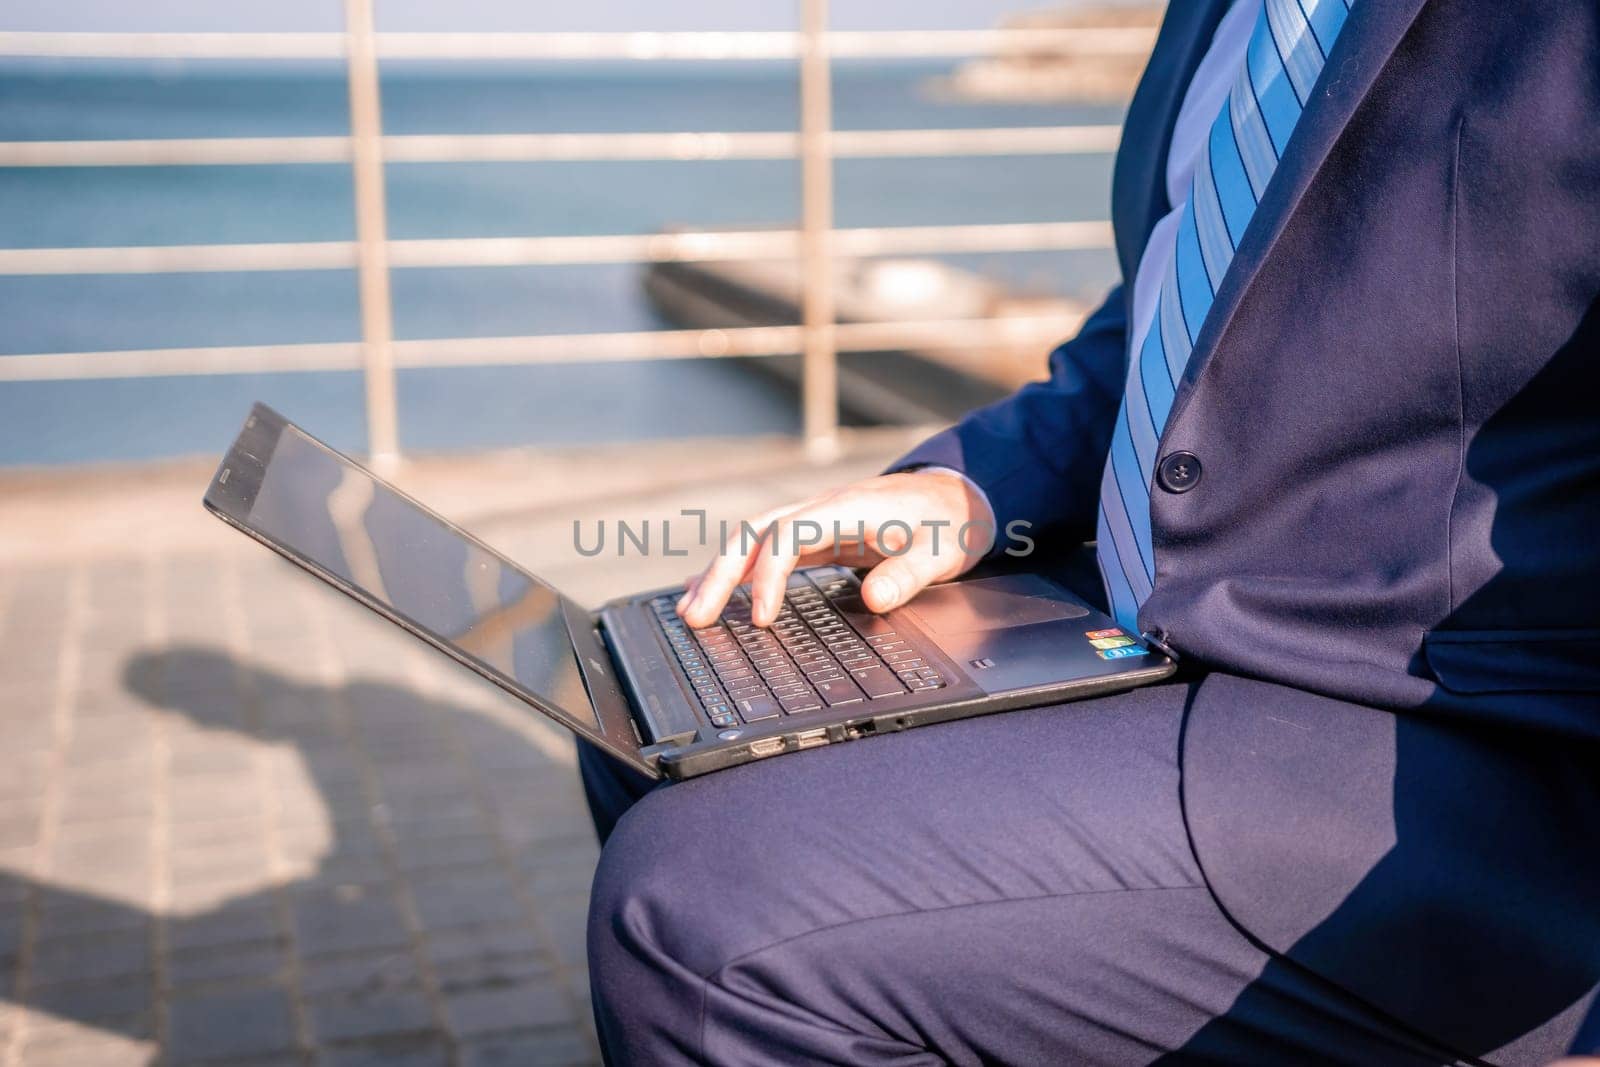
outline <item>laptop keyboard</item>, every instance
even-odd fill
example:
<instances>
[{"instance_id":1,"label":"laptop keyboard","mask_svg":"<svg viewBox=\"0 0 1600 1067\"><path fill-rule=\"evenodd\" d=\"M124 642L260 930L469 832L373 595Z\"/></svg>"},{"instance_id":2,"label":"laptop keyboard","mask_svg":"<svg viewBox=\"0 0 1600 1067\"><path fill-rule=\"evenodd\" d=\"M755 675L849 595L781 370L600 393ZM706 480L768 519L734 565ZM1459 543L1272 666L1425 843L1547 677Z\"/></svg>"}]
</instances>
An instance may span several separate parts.
<instances>
[{"instance_id":1,"label":"laptop keyboard","mask_svg":"<svg viewBox=\"0 0 1600 1067\"><path fill-rule=\"evenodd\" d=\"M759 629L751 622L750 605L743 588L737 591L717 623L696 631L676 616L674 595L660 596L649 602L706 714L718 728L767 721L789 714L873 701L906 693L938 689L947 684L935 668L882 617L870 614L860 603L854 583L843 577L824 579L817 586L800 576L792 577L783 606L771 629ZM846 614L834 602L844 601L857 609Z\"/></svg>"}]
</instances>

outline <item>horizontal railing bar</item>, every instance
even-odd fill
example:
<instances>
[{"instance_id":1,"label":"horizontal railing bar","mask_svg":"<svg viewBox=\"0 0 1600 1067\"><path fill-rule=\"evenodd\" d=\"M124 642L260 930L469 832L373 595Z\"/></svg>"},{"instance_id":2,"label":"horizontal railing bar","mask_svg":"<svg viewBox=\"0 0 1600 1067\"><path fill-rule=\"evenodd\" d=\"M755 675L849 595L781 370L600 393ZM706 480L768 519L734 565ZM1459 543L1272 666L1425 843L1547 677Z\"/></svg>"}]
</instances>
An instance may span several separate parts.
<instances>
[{"instance_id":1,"label":"horizontal railing bar","mask_svg":"<svg viewBox=\"0 0 1600 1067\"><path fill-rule=\"evenodd\" d=\"M475 162L544 162L787 159L799 156L799 134L786 131L708 132L678 132L435 135L391 135L382 139L387 163ZM350 139L340 136L305 137L42 141L0 141L0 167L70 167L350 163ZM835 158L863 158L1104 153L1114 151L1121 135L1117 124L1038 127L833 131L832 141Z\"/></svg>"},{"instance_id":2,"label":"horizontal railing bar","mask_svg":"<svg viewBox=\"0 0 1600 1067\"><path fill-rule=\"evenodd\" d=\"M531 59L733 60L794 59L800 55L800 34L786 31L689 32L559 33L380 33L376 35L377 54L383 59ZM120 33L0 31L0 55L77 58L184 59L339 59L345 56L345 37L337 33ZM958 30L837 31L826 34L828 51L836 58L931 58L993 53L1037 52L1141 56L1150 52L1157 31L1152 27L1085 27Z\"/></svg>"},{"instance_id":3,"label":"horizontal railing bar","mask_svg":"<svg viewBox=\"0 0 1600 1067\"><path fill-rule=\"evenodd\" d=\"M794 229L494 238L396 239L387 243L389 263L394 268L575 265L624 262L684 262L739 259L783 259L799 255L799 234ZM349 241L202 245L0 249L0 275L130 274L354 269L357 244ZM838 256L857 256L1018 252L1109 248L1112 236L1108 221L1069 221L1065 222L853 228L833 231L832 250Z\"/></svg>"},{"instance_id":4,"label":"horizontal railing bar","mask_svg":"<svg viewBox=\"0 0 1600 1067\"><path fill-rule=\"evenodd\" d=\"M410 340L393 342L397 366L414 369L793 355L800 351L802 335L799 325L716 329ZM361 368L361 345L356 342L30 354L0 357L0 382L46 381L202 375L355 371ZM1060 314L998 318L840 324L836 330L839 351L864 352L904 349L932 350L997 345L1049 344L1067 335L1081 323L1081 316Z\"/></svg>"}]
</instances>

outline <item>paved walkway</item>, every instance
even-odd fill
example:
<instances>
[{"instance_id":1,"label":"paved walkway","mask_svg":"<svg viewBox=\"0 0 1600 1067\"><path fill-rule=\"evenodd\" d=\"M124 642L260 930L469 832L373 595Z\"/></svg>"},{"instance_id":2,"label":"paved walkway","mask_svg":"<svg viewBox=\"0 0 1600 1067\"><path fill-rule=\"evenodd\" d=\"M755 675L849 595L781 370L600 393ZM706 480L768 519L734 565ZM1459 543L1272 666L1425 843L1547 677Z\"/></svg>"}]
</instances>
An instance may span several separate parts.
<instances>
[{"instance_id":1,"label":"paved walkway","mask_svg":"<svg viewBox=\"0 0 1600 1067\"><path fill-rule=\"evenodd\" d=\"M204 515L197 504L209 467L184 464L125 473L0 474L0 1067L173 1063L381 1065L597 1063L587 995L583 934L587 892L597 854L564 733ZM828 469L805 466L790 442L749 442L715 452L694 443L415 462L399 478L411 490L586 603L682 578L705 555L617 559L614 522L669 518L687 506L732 519L875 469L909 442L903 432L852 436L845 460ZM588 559L573 549L573 519L589 546L606 520L607 553ZM679 517L673 543L692 542L696 522Z\"/></svg>"}]
</instances>

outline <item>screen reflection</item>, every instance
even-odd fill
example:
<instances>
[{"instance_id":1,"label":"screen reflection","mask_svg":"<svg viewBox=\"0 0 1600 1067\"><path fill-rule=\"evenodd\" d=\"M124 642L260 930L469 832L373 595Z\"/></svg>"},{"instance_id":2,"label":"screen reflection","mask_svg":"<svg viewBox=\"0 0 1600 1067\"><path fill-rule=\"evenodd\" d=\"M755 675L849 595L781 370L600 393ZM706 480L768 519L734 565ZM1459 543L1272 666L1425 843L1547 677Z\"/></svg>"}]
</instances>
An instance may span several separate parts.
<instances>
[{"instance_id":1,"label":"screen reflection","mask_svg":"<svg viewBox=\"0 0 1600 1067\"><path fill-rule=\"evenodd\" d=\"M248 524L291 548L440 639L476 659L573 721L597 726L566 628L559 594L462 535L289 425L282 432L247 520Z\"/></svg>"}]
</instances>

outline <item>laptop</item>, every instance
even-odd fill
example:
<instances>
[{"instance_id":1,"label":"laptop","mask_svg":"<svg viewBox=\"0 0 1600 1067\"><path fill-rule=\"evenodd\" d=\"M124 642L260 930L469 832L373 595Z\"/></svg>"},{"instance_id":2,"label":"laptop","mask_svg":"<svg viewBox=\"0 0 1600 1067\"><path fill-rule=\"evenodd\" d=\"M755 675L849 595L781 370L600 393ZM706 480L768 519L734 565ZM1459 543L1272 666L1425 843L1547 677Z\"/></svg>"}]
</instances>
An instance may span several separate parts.
<instances>
[{"instance_id":1,"label":"laptop","mask_svg":"<svg viewBox=\"0 0 1600 1067\"><path fill-rule=\"evenodd\" d=\"M855 572L835 565L800 569L790 578L782 610L770 629L752 625L747 587L738 591L717 623L696 631L674 614L680 590L656 590L622 598L591 611L263 405L256 404L203 497L207 510L648 777L688 778L748 762L966 717L1111 693L1166 678L1176 669L1172 661L1041 573L1010 573L934 585L894 612L876 616L864 606Z\"/></svg>"}]
</instances>

